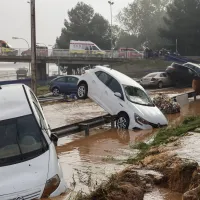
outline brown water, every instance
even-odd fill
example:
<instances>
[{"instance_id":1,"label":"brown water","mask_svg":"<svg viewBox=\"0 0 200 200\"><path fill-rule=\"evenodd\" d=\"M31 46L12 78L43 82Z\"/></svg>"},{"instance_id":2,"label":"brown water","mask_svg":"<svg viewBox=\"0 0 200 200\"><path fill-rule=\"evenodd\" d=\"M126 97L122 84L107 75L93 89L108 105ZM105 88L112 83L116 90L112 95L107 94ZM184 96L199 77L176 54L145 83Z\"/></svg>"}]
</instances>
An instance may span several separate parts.
<instances>
[{"instance_id":1,"label":"brown water","mask_svg":"<svg viewBox=\"0 0 200 200\"><path fill-rule=\"evenodd\" d=\"M157 130L133 131L121 131L114 129L104 130L106 129L95 129L89 137L85 138L83 133L73 135L63 138L59 140L59 145L57 148L57 150L63 170L64 177L69 186L76 191L83 190L84 192L88 192L96 188L100 183L108 178L108 176L125 168L128 165L121 164L123 160L138 153L129 146L141 141L149 140L156 131ZM200 115L200 100L191 103L183 107L180 114L168 115L169 124L179 124L183 120L185 116L196 115ZM145 196L145 200L161 199L173 200L177 200L181 199L181 194L171 193L162 189L158 189L150 193Z\"/></svg>"}]
</instances>

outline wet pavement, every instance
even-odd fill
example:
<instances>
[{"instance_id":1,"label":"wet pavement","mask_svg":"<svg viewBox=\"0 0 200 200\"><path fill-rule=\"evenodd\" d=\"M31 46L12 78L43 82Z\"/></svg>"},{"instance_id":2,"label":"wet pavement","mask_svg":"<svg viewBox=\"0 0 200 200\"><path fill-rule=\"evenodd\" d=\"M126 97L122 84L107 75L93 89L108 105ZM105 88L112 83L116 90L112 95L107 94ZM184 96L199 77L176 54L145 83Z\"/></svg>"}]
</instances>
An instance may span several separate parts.
<instances>
[{"instance_id":1,"label":"wet pavement","mask_svg":"<svg viewBox=\"0 0 200 200\"><path fill-rule=\"evenodd\" d=\"M120 171L128 165L122 164L123 161L137 153L137 151L130 148L134 144L141 141L146 141L150 139L154 134L157 130L152 130L138 131L136 132L127 130L125 131L120 131L115 129L107 130L98 128L93 130L91 135L85 139L84 133L80 133L75 135L68 136L60 139L57 149L58 154L63 169L64 177L69 186L76 191L82 190L86 193L96 188L100 183L108 178L112 174L116 172ZM167 117L171 125L178 124L183 120L185 116L200 115L200 100L196 101L197 102L192 102L181 109L181 113L173 115L168 115ZM181 199L181 194L171 193L162 189L158 189L150 193L145 196L145 200L162 199L173 200L177 200ZM155 196L156 198L152 198Z\"/></svg>"}]
</instances>

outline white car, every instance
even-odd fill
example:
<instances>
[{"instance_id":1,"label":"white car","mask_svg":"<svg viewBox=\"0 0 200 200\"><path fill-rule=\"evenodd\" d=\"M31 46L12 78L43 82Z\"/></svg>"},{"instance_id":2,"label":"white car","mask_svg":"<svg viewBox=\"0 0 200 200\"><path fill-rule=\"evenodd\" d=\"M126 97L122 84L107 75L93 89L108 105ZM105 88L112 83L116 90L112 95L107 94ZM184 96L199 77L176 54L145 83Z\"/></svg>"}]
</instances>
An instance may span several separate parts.
<instances>
[{"instance_id":1,"label":"white car","mask_svg":"<svg viewBox=\"0 0 200 200\"><path fill-rule=\"evenodd\" d=\"M173 86L173 82L172 81L168 75L167 73L163 72L153 72L155 73L151 73L143 77L140 81L140 83L143 87L147 86L151 87L149 86L154 86L159 88L160 89L166 86Z\"/></svg>"},{"instance_id":2,"label":"white car","mask_svg":"<svg viewBox=\"0 0 200 200\"><path fill-rule=\"evenodd\" d=\"M148 129L166 126L168 123L166 118L160 110L155 106L150 98L146 93L143 87L135 81L127 76L115 70L102 66L97 66L94 68L86 71L80 78L78 84L78 90L77 94L79 99L84 99L88 97L90 98L102 107L107 112L112 115L117 116L116 124L117 128L130 129Z\"/></svg>"},{"instance_id":3,"label":"white car","mask_svg":"<svg viewBox=\"0 0 200 200\"><path fill-rule=\"evenodd\" d=\"M52 134L43 114L42 109L36 97L29 87L21 84L14 85L0 86L0 131L1 135L0 144L0 200L8 200L12 199L17 200L25 200L39 199L45 197L55 197L66 191L67 187L64 181L62 170L58 161L54 143L58 139L55 134Z\"/></svg>"}]
</instances>

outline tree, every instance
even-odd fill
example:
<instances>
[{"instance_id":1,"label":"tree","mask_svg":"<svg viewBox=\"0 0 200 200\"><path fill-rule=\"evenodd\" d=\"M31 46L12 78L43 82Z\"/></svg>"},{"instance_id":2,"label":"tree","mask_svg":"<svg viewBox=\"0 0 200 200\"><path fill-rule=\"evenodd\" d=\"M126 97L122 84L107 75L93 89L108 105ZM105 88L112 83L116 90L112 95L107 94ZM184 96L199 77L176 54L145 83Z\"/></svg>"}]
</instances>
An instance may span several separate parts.
<instances>
[{"instance_id":1,"label":"tree","mask_svg":"<svg viewBox=\"0 0 200 200\"><path fill-rule=\"evenodd\" d=\"M139 39L141 43L148 42L151 47L153 48L163 44L162 43L161 38L159 38L158 27L162 25L163 23L163 19L162 19L165 13L166 6L169 2L171 0L135 0L134 2L130 4L126 7L119 13L117 17L123 29L128 30L131 34L135 36Z\"/></svg>"},{"instance_id":2,"label":"tree","mask_svg":"<svg viewBox=\"0 0 200 200\"><path fill-rule=\"evenodd\" d=\"M65 19L64 26L66 26L62 29L61 33L61 37L57 38L56 42L59 48L64 49L68 49L69 47L70 40L74 40L91 41L101 48L106 50L111 48L110 41L110 30L109 23L104 17L99 14L94 12L94 9L90 6L82 2L79 2L76 6L69 11L68 12L68 16L69 20Z\"/></svg>"},{"instance_id":3,"label":"tree","mask_svg":"<svg viewBox=\"0 0 200 200\"><path fill-rule=\"evenodd\" d=\"M160 35L165 38L171 41L174 45L174 49L175 51L176 38L178 41L178 51L183 55L199 55L200 51L200 45L198 41L199 41L200 35L200 25L199 21L200 15L200 0L194 0L190 1L186 0L174 0L174 2L167 7L167 16L163 18L166 25L166 28L161 28L160 31Z\"/></svg>"}]
</instances>

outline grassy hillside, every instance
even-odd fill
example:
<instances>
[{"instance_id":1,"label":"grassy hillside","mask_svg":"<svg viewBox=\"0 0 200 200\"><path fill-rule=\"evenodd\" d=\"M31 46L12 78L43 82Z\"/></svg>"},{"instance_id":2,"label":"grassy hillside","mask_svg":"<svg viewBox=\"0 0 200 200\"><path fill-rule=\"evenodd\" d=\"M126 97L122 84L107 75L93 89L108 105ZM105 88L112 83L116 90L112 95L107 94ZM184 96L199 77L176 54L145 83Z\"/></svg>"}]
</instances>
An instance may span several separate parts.
<instances>
[{"instance_id":1,"label":"grassy hillside","mask_svg":"<svg viewBox=\"0 0 200 200\"><path fill-rule=\"evenodd\" d=\"M122 63L115 65L112 66L113 68L133 78L139 78L147 74L152 72L165 71L166 67L170 65L172 63L170 62L159 59L153 60L148 60L144 59L146 60L135 60Z\"/></svg>"}]
</instances>

